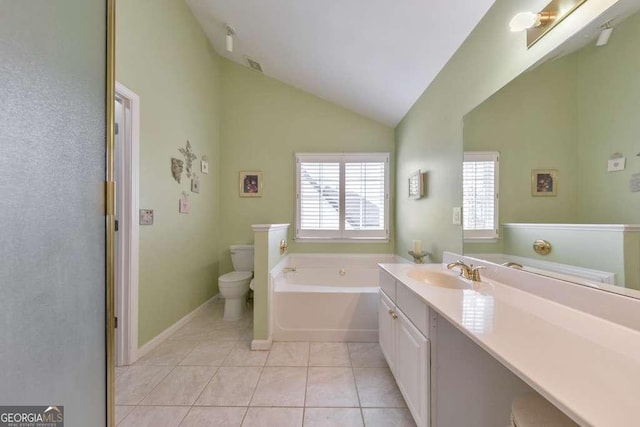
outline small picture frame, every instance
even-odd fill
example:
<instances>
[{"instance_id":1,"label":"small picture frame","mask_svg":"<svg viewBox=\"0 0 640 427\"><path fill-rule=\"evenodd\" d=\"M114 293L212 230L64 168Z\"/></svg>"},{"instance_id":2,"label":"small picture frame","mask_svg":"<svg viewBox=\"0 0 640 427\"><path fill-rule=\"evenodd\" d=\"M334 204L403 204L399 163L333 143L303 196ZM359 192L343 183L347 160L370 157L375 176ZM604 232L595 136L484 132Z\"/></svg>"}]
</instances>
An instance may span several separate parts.
<instances>
[{"instance_id":1,"label":"small picture frame","mask_svg":"<svg viewBox=\"0 0 640 427\"><path fill-rule=\"evenodd\" d=\"M209 167L208 160L207 160L203 158L201 161L201 172L204 174L208 174L209 172Z\"/></svg>"},{"instance_id":2,"label":"small picture frame","mask_svg":"<svg viewBox=\"0 0 640 427\"><path fill-rule=\"evenodd\" d=\"M192 179L191 182L191 192L196 193L200 193L200 181L198 177L194 174Z\"/></svg>"},{"instance_id":3,"label":"small picture frame","mask_svg":"<svg viewBox=\"0 0 640 427\"><path fill-rule=\"evenodd\" d=\"M179 213L184 214L189 214L190 212L190 201L187 197L183 197L179 199Z\"/></svg>"},{"instance_id":4,"label":"small picture frame","mask_svg":"<svg viewBox=\"0 0 640 427\"><path fill-rule=\"evenodd\" d=\"M408 197L414 199L418 199L424 196L424 184L423 173L419 170L410 176L408 180Z\"/></svg>"},{"instance_id":5,"label":"small picture frame","mask_svg":"<svg viewBox=\"0 0 640 427\"><path fill-rule=\"evenodd\" d=\"M555 169L534 169L531 174L531 192L532 196L557 196L558 186L558 171Z\"/></svg>"},{"instance_id":6,"label":"small picture frame","mask_svg":"<svg viewBox=\"0 0 640 427\"><path fill-rule=\"evenodd\" d=\"M139 212L139 224L142 225L153 225L154 215L154 211L151 209L140 209Z\"/></svg>"},{"instance_id":7,"label":"small picture frame","mask_svg":"<svg viewBox=\"0 0 640 427\"><path fill-rule=\"evenodd\" d=\"M262 197L263 186L262 171L241 171L239 175L239 183L240 197Z\"/></svg>"}]
</instances>

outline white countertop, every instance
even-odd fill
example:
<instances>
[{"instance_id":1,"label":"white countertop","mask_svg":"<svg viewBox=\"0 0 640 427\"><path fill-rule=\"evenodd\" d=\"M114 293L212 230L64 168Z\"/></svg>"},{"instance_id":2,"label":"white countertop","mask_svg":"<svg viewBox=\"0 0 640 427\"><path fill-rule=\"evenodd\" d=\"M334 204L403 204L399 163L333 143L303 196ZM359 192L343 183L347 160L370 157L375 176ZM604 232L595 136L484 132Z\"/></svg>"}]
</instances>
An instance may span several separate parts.
<instances>
[{"instance_id":1,"label":"white countertop","mask_svg":"<svg viewBox=\"0 0 640 427\"><path fill-rule=\"evenodd\" d=\"M423 299L426 303L528 384L582 426L615 427L640 425L640 332L488 279L476 290L464 290L440 288L408 277L407 271L417 268L432 269L454 275L440 264L417 265L413 264L381 264L381 267Z\"/></svg>"}]
</instances>

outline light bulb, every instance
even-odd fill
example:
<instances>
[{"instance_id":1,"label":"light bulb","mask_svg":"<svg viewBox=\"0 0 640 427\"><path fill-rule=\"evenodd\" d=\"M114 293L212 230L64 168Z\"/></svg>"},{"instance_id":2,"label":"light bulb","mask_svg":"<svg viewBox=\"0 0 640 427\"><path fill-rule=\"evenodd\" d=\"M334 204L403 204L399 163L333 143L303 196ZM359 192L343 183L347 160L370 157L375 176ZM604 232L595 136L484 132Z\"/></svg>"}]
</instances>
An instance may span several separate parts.
<instances>
[{"instance_id":1,"label":"light bulb","mask_svg":"<svg viewBox=\"0 0 640 427\"><path fill-rule=\"evenodd\" d=\"M520 12L513 17L509 24L510 28L512 32L518 32L523 31L527 29L539 26L541 22L541 15L536 13L528 12Z\"/></svg>"}]
</instances>

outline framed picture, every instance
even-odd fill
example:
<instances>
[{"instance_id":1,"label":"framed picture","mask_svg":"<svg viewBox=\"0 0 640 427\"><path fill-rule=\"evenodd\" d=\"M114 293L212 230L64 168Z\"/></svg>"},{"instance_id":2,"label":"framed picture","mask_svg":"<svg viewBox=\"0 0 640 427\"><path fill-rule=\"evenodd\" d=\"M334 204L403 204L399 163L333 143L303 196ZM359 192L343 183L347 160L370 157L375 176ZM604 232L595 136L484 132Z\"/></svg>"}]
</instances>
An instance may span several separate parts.
<instances>
[{"instance_id":1,"label":"framed picture","mask_svg":"<svg viewBox=\"0 0 640 427\"><path fill-rule=\"evenodd\" d=\"M419 170L408 178L408 194L409 198L418 199L424 196L424 181L422 172Z\"/></svg>"},{"instance_id":2,"label":"framed picture","mask_svg":"<svg viewBox=\"0 0 640 427\"><path fill-rule=\"evenodd\" d=\"M194 174L192 179L191 182L191 191L194 193L199 193L200 191L200 182L198 177Z\"/></svg>"},{"instance_id":3,"label":"framed picture","mask_svg":"<svg viewBox=\"0 0 640 427\"><path fill-rule=\"evenodd\" d=\"M558 182L558 171L554 169L538 169L532 170L531 181L531 190L532 196L557 196Z\"/></svg>"},{"instance_id":4,"label":"framed picture","mask_svg":"<svg viewBox=\"0 0 640 427\"><path fill-rule=\"evenodd\" d=\"M258 171L240 171L239 181L240 197L262 197L263 185L262 172Z\"/></svg>"}]
</instances>

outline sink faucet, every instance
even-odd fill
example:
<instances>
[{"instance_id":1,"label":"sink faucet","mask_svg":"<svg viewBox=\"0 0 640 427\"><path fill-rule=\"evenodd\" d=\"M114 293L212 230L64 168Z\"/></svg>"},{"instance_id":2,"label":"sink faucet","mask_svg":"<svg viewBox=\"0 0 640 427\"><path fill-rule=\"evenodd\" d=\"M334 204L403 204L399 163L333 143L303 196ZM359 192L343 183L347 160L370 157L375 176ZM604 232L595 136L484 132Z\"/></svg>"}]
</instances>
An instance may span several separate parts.
<instances>
[{"instance_id":1,"label":"sink faucet","mask_svg":"<svg viewBox=\"0 0 640 427\"><path fill-rule=\"evenodd\" d=\"M458 261L451 263L447 264L447 269L452 269L456 267L460 267L460 276L473 281L477 282L481 282L480 270L487 268L482 266L476 267L474 268L473 263L469 266L459 259Z\"/></svg>"}]
</instances>

